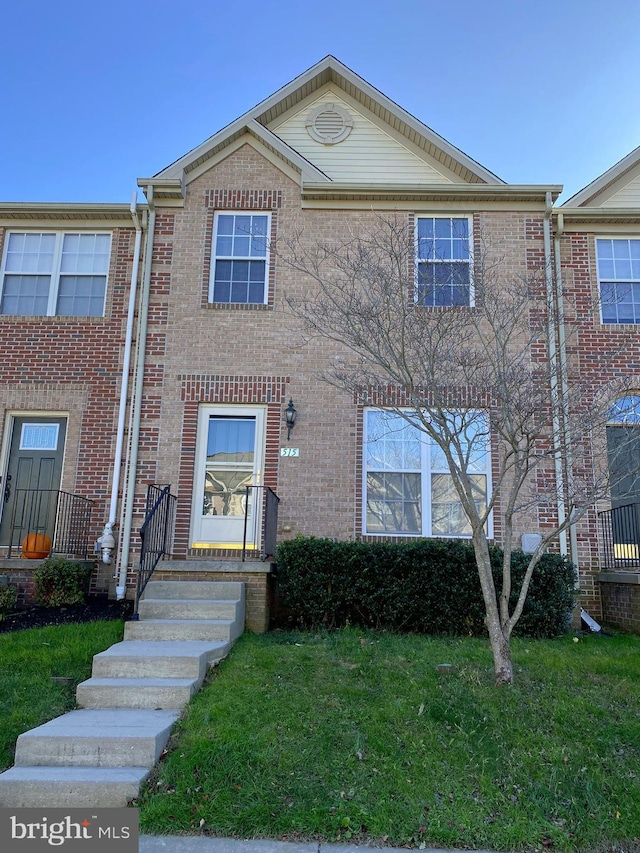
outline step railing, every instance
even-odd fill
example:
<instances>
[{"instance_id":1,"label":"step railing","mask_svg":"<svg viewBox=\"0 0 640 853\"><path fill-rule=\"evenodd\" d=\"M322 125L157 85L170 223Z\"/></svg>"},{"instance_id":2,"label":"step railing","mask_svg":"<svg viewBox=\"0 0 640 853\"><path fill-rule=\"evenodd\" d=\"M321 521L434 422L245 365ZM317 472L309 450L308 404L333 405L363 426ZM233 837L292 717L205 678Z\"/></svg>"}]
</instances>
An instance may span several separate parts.
<instances>
[{"instance_id":1,"label":"step railing","mask_svg":"<svg viewBox=\"0 0 640 853\"><path fill-rule=\"evenodd\" d=\"M143 592L155 569L162 558L170 555L172 550L175 519L176 497L170 493L170 485L165 486L154 484L148 486L146 501L145 519L139 532L141 539L140 557L134 606L133 619L137 619L139 602Z\"/></svg>"},{"instance_id":2,"label":"step railing","mask_svg":"<svg viewBox=\"0 0 640 853\"><path fill-rule=\"evenodd\" d=\"M612 570L640 570L640 504L628 504L598 513L601 534L602 556L602 568Z\"/></svg>"},{"instance_id":3,"label":"step railing","mask_svg":"<svg viewBox=\"0 0 640 853\"><path fill-rule=\"evenodd\" d=\"M245 561L248 548L249 522L249 514L254 501L250 501L251 495L250 490L255 489L257 495L262 493L262 522L260 534L259 549L260 558L263 562L269 557L274 557L277 543L277 528L279 497L270 487L262 485L246 485L246 492L242 557L242 561Z\"/></svg>"},{"instance_id":4,"label":"step railing","mask_svg":"<svg viewBox=\"0 0 640 853\"><path fill-rule=\"evenodd\" d=\"M89 536L92 510L95 503L88 498L58 490L16 489L13 494L9 530L7 558L11 558L16 551L23 553L25 540L29 541L31 534L35 534L35 542L53 554L76 558L86 559L89 554Z\"/></svg>"}]
</instances>

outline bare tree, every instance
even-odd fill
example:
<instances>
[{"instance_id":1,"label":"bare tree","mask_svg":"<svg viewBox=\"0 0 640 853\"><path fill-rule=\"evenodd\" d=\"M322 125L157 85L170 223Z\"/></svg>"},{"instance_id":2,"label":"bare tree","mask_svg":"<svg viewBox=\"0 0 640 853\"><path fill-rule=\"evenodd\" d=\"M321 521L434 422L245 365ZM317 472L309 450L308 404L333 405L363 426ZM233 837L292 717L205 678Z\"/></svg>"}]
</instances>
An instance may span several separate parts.
<instances>
[{"instance_id":1,"label":"bare tree","mask_svg":"<svg viewBox=\"0 0 640 853\"><path fill-rule=\"evenodd\" d=\"M510 638L521 614L535 567L553 539L582 516L607 487L606 454L594 452L594 443L603 435L608 405L623 389L620 382L603 387L583 382L560 362L551 321L554 311L545 268L533 276L476 232L464 263L439 259L431 245L416 250L415 232L404 216L374 217L367 228L348 239L324 243L307 242L303 233L277 246L278 257L314 282L307 297L289 300L289 308L307 335L336 341L342 353L322 377L363 404L387 413L377 424L378 431L419 430L447 461L449 504L460 507L475 553L497 683L513 682ZM510 608L512 590L511 561L515 533L534 517L542 537L530 558L516 604ZM501 582L495 586L489 548L492 522L495 526L504 551ZM491 449L492 483L478 474L478 461ZM375 518L375 500L369 508Z\"/></svg>"}]
</instances>

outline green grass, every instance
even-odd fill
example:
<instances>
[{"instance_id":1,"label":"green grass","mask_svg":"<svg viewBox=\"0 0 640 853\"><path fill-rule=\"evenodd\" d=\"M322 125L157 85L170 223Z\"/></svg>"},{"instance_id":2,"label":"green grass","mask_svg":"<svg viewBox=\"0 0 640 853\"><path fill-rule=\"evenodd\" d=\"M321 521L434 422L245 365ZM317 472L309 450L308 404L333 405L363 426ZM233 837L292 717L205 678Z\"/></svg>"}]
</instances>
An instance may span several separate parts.
<instances>
[{"instance_id":1,"label":"green grass","mask_svg":"<svg viewBox=\"0 0 640 853\"><path fill-rule=\"evenodd\" d=\"M121 620L105 621L37 628L0 634L0 769L5 769L13 763L16 739L20 734L70 710L75 707L75 688L79 682L90 676L93 655L122 640L123 624ZM55 683L51 680L52 676L74 679L70 684Z\"/></svg>"},{"instance_id":2,"label":"green grass","mask_svg":"<svg viewBox=\"0 0 640 853\"><path fill-rule=\"evenodd\" d=\"M626 852L640 848L640 638L591 636L550 641L513 641L517 684L499 689L493 686L491 655L486 641L402 636L349 630L332 634L275 634L243 637L188 708L172 740L170 750L139 799L142 830L151 833L204 833L223 836L372 841L418 848L423 845L524 850L599 850L618 843ZM456 665L453 674L439 674L435 665L446 662Z\"/></svg>"}]
</instances>

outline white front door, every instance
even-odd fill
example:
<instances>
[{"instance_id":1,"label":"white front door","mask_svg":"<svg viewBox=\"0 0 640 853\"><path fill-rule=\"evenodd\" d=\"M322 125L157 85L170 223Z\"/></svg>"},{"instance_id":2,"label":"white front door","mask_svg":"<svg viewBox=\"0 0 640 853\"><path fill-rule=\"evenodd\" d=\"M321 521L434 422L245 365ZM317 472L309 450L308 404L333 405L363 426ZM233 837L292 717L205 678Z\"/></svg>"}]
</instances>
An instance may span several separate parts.
<instances>
[{"instance_id":1,"label":"white front door","mask_svg":"<svg viewBox=\"0 0 640 853\"><path fill-rule=\"evenodd\" d=\"M247 490L247 486L260 485L262 480L265 411L261 408L244 406L202 406L199 413L194 486L194 505L191 543L192 547L218 547L241 548L245 534L245 513L246 517L246 544L249 549L258 547L257 535L260 528L261 489Z\"/></svg>"}]
</instances>

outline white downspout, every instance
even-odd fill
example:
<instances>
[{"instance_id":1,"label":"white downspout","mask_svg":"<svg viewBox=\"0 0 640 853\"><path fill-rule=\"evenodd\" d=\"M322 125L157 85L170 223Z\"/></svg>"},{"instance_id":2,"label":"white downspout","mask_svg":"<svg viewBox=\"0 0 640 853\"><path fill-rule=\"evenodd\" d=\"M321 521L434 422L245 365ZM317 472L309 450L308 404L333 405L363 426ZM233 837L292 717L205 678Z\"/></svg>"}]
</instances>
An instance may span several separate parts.
<instances>
[{"instance_id":1,"label":"white downspout","mask_svg":"<svg viewBox=\"0 0 640 853\"><path fill-rule=\"evenodd\" d=\"M570 495L574 492L571 486L573 479L573 459L570 429L568 419L568 372L566 342L566 333L564 315L564 306L560 249L560 242L564 229L564 214L558 211L554 242L556 297L559 318L558 329L558 334L560 357L560 375L563 417L564 442L567 456L566 460L567 480ZM578 572L578 550L577 531L575 522L571 520L571 510L570 512L569 536L570 544L570 558L576 570L576 577Z\"/></svg>"},{"instance_id":2,"label":"white downspout","mask_svg":"<svg viewBox=\"0 0 640 853\"><path fill-rule=\"evenodd\" d=\"M558 520L560 527L566 523L566 509L564 493L564 483L562 459L562 448L560 438L560 417L559 410L560 406L558 388L557 333L555 312L556 308L554 296L551 254L551 225L552 203L551 191L546 193L546 203L543 224L544 247L545 257L545 278L548 319L548 337L549 357L551 369L550 374L552 413L552 422ZM566 530L561 530L559 537L560 554L567 556L567 539Z\"/></svg>"},{"instance_id":3,"label":"white downspout","mask_svg":"<svg viewBox=\"0 0 640 853\"><path fill-rule=\"evenodd\" d=\"M149 211L149 216L143 266L142 285L137 332L137 343L131 411L131 422L127 478L123 498L122 514L123 518L116 591L117 599L124 599L126 591L126 580L130 554L131 532L135 493L141 413L141 409L146 351L147 326L149 306L152 260L156 213L153 196L153 187L149 185L146 192Z\"/></svg>"},{"instance_id":4,"label":"white downspout","mask_svg":"<svg viewBox=\"0 0 640 853\"><path fill-rule=\"evenodd\" d=\"M137 210L137 191L133 191L130 207L131 214L136 231L132 269L130 283L130 291L125 338L117 429L111 496L108 520L98 541L101 545L102 561L107 564L112 562L112 556L115 545L114 527L115 527L125 431L125 423L134 325L141 243L142 229Z\"/></svg>"}]
</instances>

